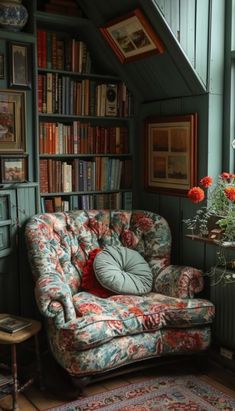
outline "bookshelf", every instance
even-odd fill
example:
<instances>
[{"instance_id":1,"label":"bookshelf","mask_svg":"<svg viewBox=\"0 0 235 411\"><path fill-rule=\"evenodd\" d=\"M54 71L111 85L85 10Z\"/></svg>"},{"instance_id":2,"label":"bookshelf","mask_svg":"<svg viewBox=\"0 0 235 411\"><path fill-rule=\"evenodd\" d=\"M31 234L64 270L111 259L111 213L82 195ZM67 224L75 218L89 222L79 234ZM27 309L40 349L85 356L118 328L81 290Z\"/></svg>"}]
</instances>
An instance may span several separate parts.
<instances>
[{"instance_id":1,"label":"bookshelf","mask_svg":"<svg viewBox=\"0 0 235 411\"><path fill-rule=\"evenodd\" d=\"M96 69L95 62L87 46L85 35L89 26L89 21L84 17L66 16L37 10L35 14L37 40L36 62L37 70L37 140L36 144L38 163L38 180L40 184L40 203L42 211L50 212L81 208L132 208L132 162L131 125L133 113L133 100L130 92L122 80L116 76L103 73Z\"/></svg>"}]
</instances>

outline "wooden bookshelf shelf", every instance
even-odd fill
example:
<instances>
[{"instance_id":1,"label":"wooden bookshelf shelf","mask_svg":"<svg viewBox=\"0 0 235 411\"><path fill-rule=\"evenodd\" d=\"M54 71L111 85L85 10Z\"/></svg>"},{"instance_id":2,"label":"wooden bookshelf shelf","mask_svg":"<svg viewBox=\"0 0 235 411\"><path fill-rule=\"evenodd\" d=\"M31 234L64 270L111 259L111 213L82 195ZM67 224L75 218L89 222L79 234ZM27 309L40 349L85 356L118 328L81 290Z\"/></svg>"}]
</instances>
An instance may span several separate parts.
<instances>
[{"instance_id":1,"label":"wooden bookshelf shelf","mask_svg":"<svg viewBox=\"0 0 235 411\"><path fill-rule=\"evenodd\" d=\"M37 21L40 26L44 26L50 28L50 30L53 26L53 28L64 32L73 30L77 31L79 27L80 31L81 29L89 27L90 23L88 19L84 17L70 16L66 16L62 14L53 13L49 13L41 11L36 11L35 16L35 17Z\"/></svg>"},{"instance_id":2,"label":"wooden bookshelf shelf","mask_svg":"<svg viewBox=\"0 0 235 411\"><path fill-rule=\"evenodd\" d=\"M0 29L0 38L4 40L18 41L23 42L34 44L36 43L36 40L34 34L25 32L17 32L6 30Z\"/></svg>"},{"instance_id":3,"label":"wooden bookshelf shelf","mask_svg":"<svg viewBox=\"0 0 235 411\"><path fill-rule=\"evenodd\" d=\"M126 192L130 192L132 190L127 188L127 189L108 190L102 191L82 191L64 192L45 193L41 193L41 197L49 197L60 196L67 197L65 196L84 195L95 195L110 194L114 193L113 194L121 192L122 193Z\"/></svg>"},{"instance_id":4,"label":"wooden bookshelf shelf","mask_svg":"<svg viewBox=\"0 0 235 411\"><path fill-rule=\"evenodd\" d=\"M112 153L107 154L103 153L92 154L92 153L87 153L82 154L40 154L40 158L48 158L46 159L53 158L57 158L61 159L66 158L94 158L94 156L96 157L123 158L127 158L131 157L131 154L129 153L124 153L120 154Z\"/></svg>"},{"instance_id":5,"label":"wooden bookshelf shelf","mask_svg":"<svg viewBox=\"0 0 235 411\"><path fill-rule=\"evenodd\" d=\"M70 71L64 70L53 69L43 68L38 67L38 72L41 73L56 73L65 75L72 76L79 78L83 78L88 79L86 78L93 79L99 81L103 81L118 82L116 83L120 82L120 78L119 77L106 74L88 73L83 73Z\"/></svg>"},{"instance_id":6,"label":"wooden bookshelf shelf","mask_svg":"<svg viewBox=\"0 0 235 411\"><path fill-rule=\"evenodd\" d=\"M235 243L231 243L227 242L222 243L218 240L213 240L209 238L205 237L203 237L196 235L186 235L186 238L191 239L189 240L197 241L208 244L216 246L220 246L224 248L235 249Z\"/></svg>"},{"instance_id":7,"label":"wooden bookshelf shelf","mask_svg":"<svg viewBox=\"0 0 235 411\"><path fill-rule=\"evenodd\" d=\"M51 113L40 113L39 115L39 119L42 120L51 120L64 122L69 121L69 122L74 121L80 120L84 122L86 121L90 121L94 123L99 123L101 122L105 124L106 123L112 123L114 122L118 124L121 123L127 123L130 121L131 117L118 117L108 116L110 117L104 116L96 116L76 115L55 114Z\"/></svg>"}]
</instances>

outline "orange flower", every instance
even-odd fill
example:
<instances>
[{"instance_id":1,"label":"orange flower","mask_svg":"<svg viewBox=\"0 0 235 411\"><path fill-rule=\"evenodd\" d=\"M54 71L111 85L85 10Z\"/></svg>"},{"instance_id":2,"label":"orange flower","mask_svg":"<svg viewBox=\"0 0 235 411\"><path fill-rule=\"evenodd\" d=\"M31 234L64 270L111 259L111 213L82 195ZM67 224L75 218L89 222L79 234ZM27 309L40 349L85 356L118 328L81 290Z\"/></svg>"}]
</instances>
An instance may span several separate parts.
<instances>
[{"instance_id":1,"label":"orange flower","mask_svg":"<svg viewBox=\"0 0 235 411\"><path fill-rule=\"evenodd\" d=\"M235 188L233 187L228 187L224 189L225 194L228 199L233 202L235 202Z\"/></svg>"},{"instance_id":2,"label":"orange flower","mask_svg":"<svg viewBox=\"0 0 235 411\"><path fill-rule=\"evenodd\" d=\"M213 182L213 181L212 177L208 176L205 177L200 180L200 184L204 187L207 188L211 186Z\"/></svg>"},{"instance_id":3,"label":"orange flower","mask_svg":"<svg viewBox=\"0 0 235 411\"><path fill-rule=\"evenodd\" d=\"M227 172L223 172L222 174L221 172L221 176L220 174L221 178L225 179L229 179L231 175L229 175L231 174Z\"/></svg>"},{"instance_id":4,"label":"orange flower","mask_svg":"<svg viewBox=\"0 0 235 411\"><path fill-rule=\"evenodd\" d=\"M204 191L199 187L192 187L188 192L188 196L190 200L194 203L198 203L204 200L205 196Z\"/></svg>"}]
</instances>

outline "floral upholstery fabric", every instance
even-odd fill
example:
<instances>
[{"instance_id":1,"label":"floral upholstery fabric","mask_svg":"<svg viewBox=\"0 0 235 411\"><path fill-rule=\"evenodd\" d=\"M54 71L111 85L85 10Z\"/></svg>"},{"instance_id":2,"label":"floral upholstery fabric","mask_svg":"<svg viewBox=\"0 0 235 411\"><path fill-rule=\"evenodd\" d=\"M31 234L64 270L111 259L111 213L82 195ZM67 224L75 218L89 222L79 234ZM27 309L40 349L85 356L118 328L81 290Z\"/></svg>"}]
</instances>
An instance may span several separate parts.
<instances>
[{"instance_id":1,"label":"floral upholstery fabric","mask_svg":"<svg viewBox=\"0 0 235 411\"><path fill-rule=\"evenodd\" d=\"M47 319L49 339L53 353L62 366L74 375L83 375L98 372L142 359L166 354L205 349L210 343L210 324L213 320L214 308L210 302L202 299L193 299L194 294L202 290L203 286L202 272L194 268L170 265L171 235L167 222L160 216L150 212L138 210L129 211L121 210L77 210L61 213L40 214L30 218L25 231L29 257L35 282L35 294L38 308ZM113 295L107 298L100 298L84 291L81 286L83 270L91 251L108 245L129 247L139 252L150 266L154 278L152 292L143 296L125 295Z\"/></svg>"},{"instance_id":2,"label":"floral upholstery fabric","mask_svg":"<svg viewBox=\"0 0 235 411\"><path fill-rule=\"evenodd\" d=\"M72 375L77 376L93 375L117 368L121 366L146 359L175 354L180 354L195 353L206 349L210 343L211 334L209 326L202 328L192 328L185 330L168 328L170 329L161 330L133 335L120 338L114 338L104 344L85 350L80 350L69 351L61 349L58 339L58 331L55 327L55 323L51 323L50 327L50 340L52 352L59 363L63 367Z\"/></svg>"}]
</instances>

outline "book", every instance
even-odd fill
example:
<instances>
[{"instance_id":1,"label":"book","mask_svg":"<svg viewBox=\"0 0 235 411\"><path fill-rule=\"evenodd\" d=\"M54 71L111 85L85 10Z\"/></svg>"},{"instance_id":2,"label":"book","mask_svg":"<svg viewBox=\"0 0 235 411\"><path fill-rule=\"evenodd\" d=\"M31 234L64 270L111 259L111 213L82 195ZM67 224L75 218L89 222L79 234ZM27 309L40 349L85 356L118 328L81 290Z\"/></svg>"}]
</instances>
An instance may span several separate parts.
<instances>
[{"instance_id":1,"label":"book","mask_svg":"<svg viewBox=\"0 0 235 411\"><path fill-rule=\"evenodd\" d=\"M9 384L13 384L13 379L12 375L7 373L3 371L1 371L0 378L0 387L3 387Z\"/></svg>"},{"instance_id":2,"label":"book","mask_svg":"<svg viewBox=\"0 0 235 411\"><path fill-rule=\"evenodd\" d=\"M6 315L5 317L0 318L0 330L6 332L10 333L14 333L28 327L32 324L31 322L22 318L10 315Z\"/></svg>"}]
</instances>

